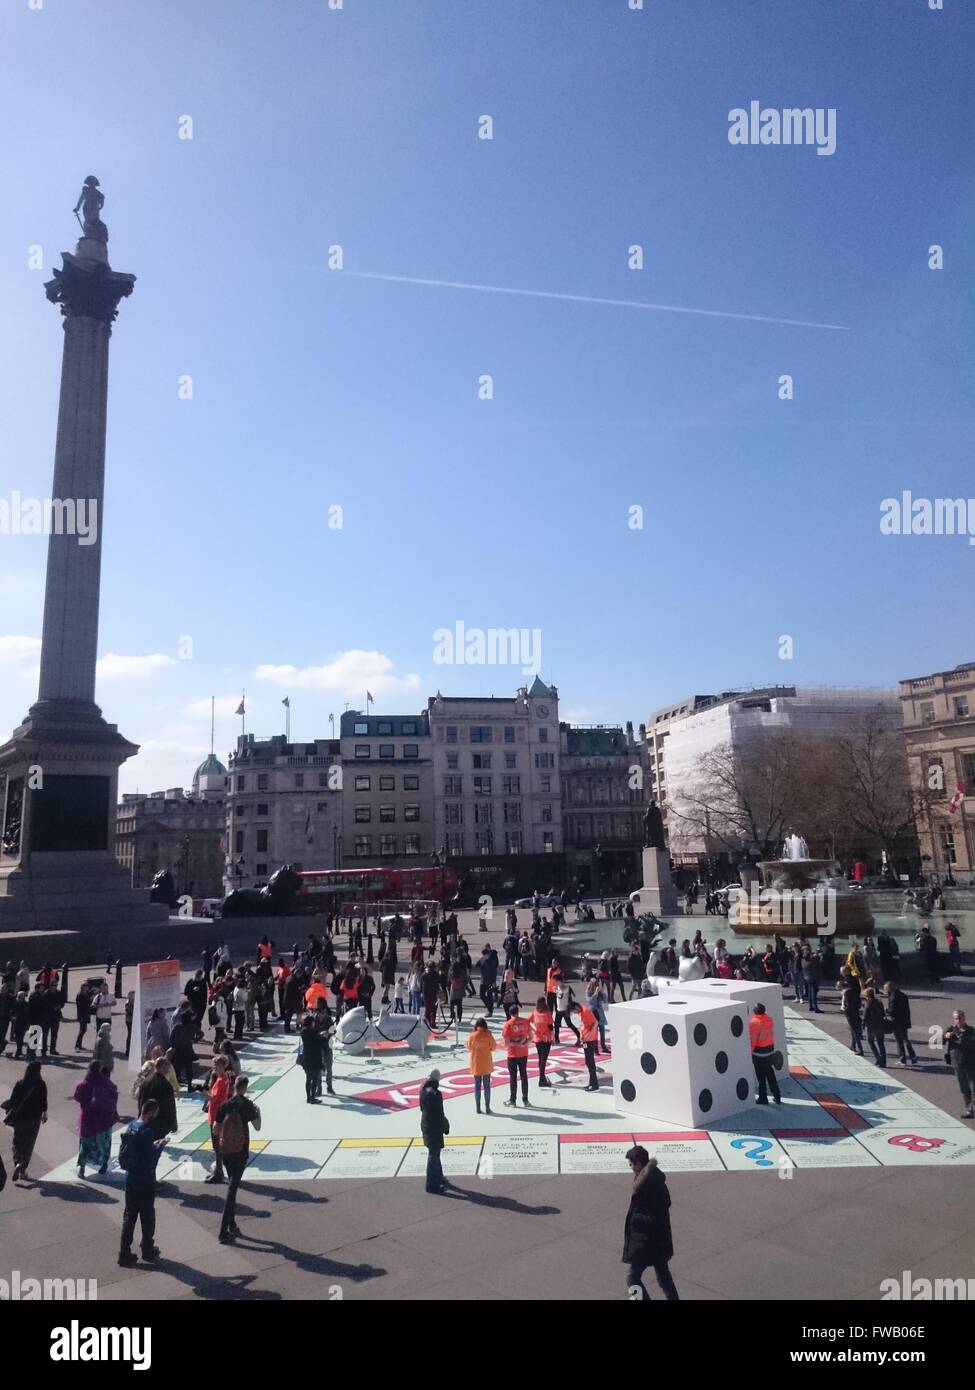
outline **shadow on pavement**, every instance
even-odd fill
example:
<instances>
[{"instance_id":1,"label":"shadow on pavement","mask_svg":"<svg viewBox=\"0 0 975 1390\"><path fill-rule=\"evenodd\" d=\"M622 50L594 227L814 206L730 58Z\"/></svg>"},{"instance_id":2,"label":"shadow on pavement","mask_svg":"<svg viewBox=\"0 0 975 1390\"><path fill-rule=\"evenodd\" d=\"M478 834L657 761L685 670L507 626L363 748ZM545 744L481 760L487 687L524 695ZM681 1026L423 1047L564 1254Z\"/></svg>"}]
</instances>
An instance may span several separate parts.
<instances>
[{"instance_id":1,"label":"shadow on pavement","mask_svg":"<svg viewBox=\"0 0 975 1390\"><path fill-rule=\"evenodd\" d=\"M561 1208L549 1205L531 1206L520 1201L513 1197L503 1196L490 1196L485 1193L460 1188L450 1183L443 1194L447 1197L494 1209L509 1211L515 1214L530 1216L544 1216L561 1214Z\"/></svg>"}]
</instances>

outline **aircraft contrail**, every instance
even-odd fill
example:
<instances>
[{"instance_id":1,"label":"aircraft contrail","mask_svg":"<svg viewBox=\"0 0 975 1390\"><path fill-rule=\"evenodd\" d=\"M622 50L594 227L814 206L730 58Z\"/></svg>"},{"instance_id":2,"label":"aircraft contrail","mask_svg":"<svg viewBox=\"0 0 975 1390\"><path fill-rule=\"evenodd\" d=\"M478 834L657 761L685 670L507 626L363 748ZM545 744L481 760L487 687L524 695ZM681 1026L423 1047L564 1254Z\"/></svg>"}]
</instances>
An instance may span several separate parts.
<instances>
[{"instance_id":1,"label":"aircraft contrail","mask_svg":"<svg viewBox=\"0 0 975 1390\"><path fill-rule=\"evenodd\" d=\"M771 324L838 331L850 331L849 326L731 312L593 296L424 278L359 271L343 270L341 274L352 277L399 283L478 291L499 294L542 298L553 300L713 317Z\"/></svg>"}]
</instances>

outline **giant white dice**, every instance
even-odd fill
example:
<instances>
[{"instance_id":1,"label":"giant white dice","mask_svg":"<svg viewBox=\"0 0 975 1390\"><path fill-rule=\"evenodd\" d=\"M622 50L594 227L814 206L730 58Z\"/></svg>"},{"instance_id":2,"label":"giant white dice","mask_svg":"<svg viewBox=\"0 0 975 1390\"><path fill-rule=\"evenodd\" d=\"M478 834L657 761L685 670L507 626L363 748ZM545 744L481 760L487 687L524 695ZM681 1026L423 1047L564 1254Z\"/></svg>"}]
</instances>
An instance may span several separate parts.
<instances>
[{"instance_id":1,"label":"giant white dice","mask_svg":"<svg viewBox=\"0 0 975 1390\"><path fill-rule=\"evenodd\" d=\"M728 999L745 1004L750 1018L754 1004L762 1003L773 1023L774 1033L774 1044L773 1065L778 1076L788 1076L788 1056L783 1003L781 985L773 983L743 981L707 977L699 980L679 982L669 978L658 981L658 995L676 989L715 999Z\"/></svg>"},{"instance_id":2,"label":"giant white dice","mask_svg":"<svg viewBox=\"0 0 975 1390\"><path fill-rule=\"evenodd\" d=\"M682 990L676 985L657 996L609 1006L615 1107L625 1117L661 1120L695 1129L747 1108L755 1082L747 1026L747 1005L730 1000L716 1000Z\"/></svg>"}]
</instances>

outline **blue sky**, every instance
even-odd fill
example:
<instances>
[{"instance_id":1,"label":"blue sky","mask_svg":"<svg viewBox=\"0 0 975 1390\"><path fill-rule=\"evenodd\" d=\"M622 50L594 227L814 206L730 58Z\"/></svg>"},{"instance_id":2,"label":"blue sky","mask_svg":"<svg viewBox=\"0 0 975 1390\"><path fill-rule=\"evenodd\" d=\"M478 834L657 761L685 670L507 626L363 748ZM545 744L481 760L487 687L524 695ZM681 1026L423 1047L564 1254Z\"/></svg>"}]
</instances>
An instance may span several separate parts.
<instances>
[{"instance_id":1,"label":"blue sky","mask_svg":"<svg viewBox=\"0 0 975 1390\"><path fill-rule=\"evenodd\" d=\"M184 784L209 739L209 695L221 697L216 748L225 754L240 727L230 711L246 686L251 730L283 731L281 697L291 694L296 738L328 734L328 716L374 692L377 712L417 709L431 692L509 694L523 680L519 668L434 665L432 632L450 626L540 628L543 677L558 683L563 710L586 722L635 720L678 695L749 682L884 684L972 659L972 549L962 537L881 537L880 501L889 495L962 496L972 489L972 16L958 0L933 13L925 0L647 4L633 13L624 0L349 0L336 12L323 0L42 0L5 0L0 19L6 78L0 94L6 186L0 260L6 319L0 377L5 463L0 495L49 496L62 333L42 284L77 235L71 210L86 173L101 178L113 266L139 276L113 334L100 651L99 703L144 752L123 770L123 789ZM0 727L13 727L35 695L45 542L0 535ZM837 150L728 144L728 112L755 99L767 107L835 107ZM339 244L347 271L527 289L845 326L843 331L418 285L329 271L328 246ZM645 247L645 269L627 269L627 247ZM928 269L930 244L945 246L945 270ZM778 378L793 375L795 400L778 400ZM482 114L494 118L494 140L475 138ZM28 247L43 246L44 271L28 269ZM481 374L494 377L494 400L477 399ZM778 659L780 635L794 638L794 659ZM644 507L644 529L628 529L630 506ZM193 401L178 399L181 375L193 376ZM193 117L193 140L177 138L182 115Z\"/></svg>"}]
</instances>

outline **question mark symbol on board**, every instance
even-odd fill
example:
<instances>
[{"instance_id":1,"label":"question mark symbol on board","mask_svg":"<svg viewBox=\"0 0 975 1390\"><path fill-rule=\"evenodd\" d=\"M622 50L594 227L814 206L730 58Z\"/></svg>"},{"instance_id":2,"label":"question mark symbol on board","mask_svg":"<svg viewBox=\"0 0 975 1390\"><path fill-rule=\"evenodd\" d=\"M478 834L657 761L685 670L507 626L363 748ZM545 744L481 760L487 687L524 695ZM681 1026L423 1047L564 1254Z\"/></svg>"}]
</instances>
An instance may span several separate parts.
<instances>
[{"instance_id":1,"label":"question mark symbol on board","mask_svg":"<svg viewBox=\"0 0 975 1390\"><path fill-rule=\"evenodd\" d=\"M747 1157L755 1162L757 1166L775 1166L772 1160L763 1157L764 1153L773 1147L770 1139L748 1138L741 1138L733 1140L731 1146L744 1151ZM753 1146L749 1150L748 1145Z\"/></svg>"}]
</instances>

